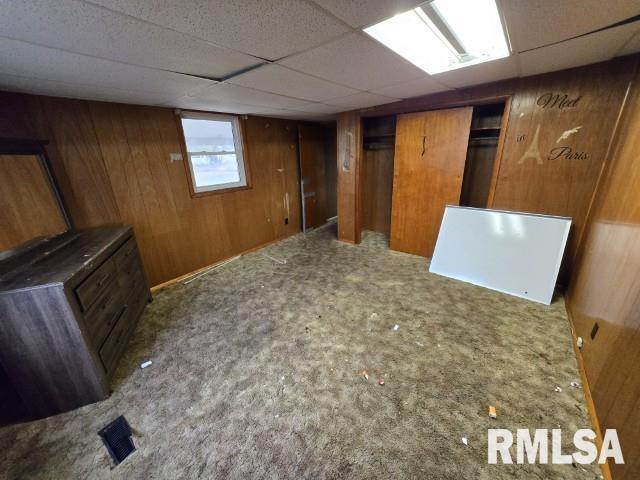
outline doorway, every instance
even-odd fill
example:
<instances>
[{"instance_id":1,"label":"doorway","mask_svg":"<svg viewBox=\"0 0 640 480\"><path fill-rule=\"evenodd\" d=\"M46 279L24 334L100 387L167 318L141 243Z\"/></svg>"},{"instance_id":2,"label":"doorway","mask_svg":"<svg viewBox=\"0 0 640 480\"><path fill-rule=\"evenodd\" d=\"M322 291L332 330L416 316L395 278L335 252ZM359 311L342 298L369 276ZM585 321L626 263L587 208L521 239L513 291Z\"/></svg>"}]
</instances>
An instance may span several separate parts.
<instances>
[{"instance_id":1,"label":"doorway","mask_svg":"<svg viewBox=\"0 0 640 480\"><path fill-rule=\"evenodd\" d=\"M391 208L393 184L395 146L396 116L386 116L384 117L372 117L363 119L363 148L362 205L363 210L362 229L389 234L391 223Z\"/></svg>"},{"instance_id":2,"label":"doorway","mask_svg":"<svg viewBox=\"0 0 640 480\"><path fill-rule=\"evenodd\" d=\"M336 124L318 124L300 123L298 127L298 142L300 177L300 188L302 208L302 230L305 232L324 225L336 215L337 195L336 187L337 179L336 150Z\"/></svg>"}]
</instances>

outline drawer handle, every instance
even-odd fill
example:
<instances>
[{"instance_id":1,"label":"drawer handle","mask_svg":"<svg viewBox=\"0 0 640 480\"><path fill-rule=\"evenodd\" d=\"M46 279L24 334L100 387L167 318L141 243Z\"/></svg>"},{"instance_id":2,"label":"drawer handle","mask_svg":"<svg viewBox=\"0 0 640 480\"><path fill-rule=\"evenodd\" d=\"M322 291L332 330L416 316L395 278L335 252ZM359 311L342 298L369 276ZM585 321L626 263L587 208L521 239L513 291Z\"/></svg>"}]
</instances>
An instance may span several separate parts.
<instances>
[{"instance_id":1,"label":"drawer handle","mask_svg":"<svg viewBox=\"0 0 640 480\"><path fill-rule=\"evenodd\" d=\"M116 315L113 315L107 324L110 328L113 324L115 324L118 318L119 318L119 314L114 314Z\"/></svg>"},{"instance_id":2,"label":"drawer handle","mask_svg":"<svg viewBox=\"0 0 640 480\"><path fill-rule=\"evenodd\" d=\"M101 305L101 310L105 310L107 307L111 299L111 297L109 296L105 298Z\"/></svg>"},{"instance_id":3,"label":"drawer handle","mask_svg":"<svg viewBox=\"0 0 640 480\"><path fill-rule=\"evenodd\" d=\"M111 326L117 322L123 315L126 310L127 310L128 306L129 305L125 304L120 311L117 312L111 319L107 325Z\"/></svg>"}]
</instances>

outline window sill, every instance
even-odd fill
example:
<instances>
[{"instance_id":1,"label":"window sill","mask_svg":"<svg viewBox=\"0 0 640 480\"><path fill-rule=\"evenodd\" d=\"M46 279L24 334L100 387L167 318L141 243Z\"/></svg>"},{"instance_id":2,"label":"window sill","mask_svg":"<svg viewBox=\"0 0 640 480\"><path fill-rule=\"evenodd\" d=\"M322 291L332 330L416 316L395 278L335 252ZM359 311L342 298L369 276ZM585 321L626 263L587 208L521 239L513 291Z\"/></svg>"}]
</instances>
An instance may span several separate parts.
<instances>
[{"instance_id":1,"label":"window sill","mask_svg":"<svg viewBox=\"0 0 640 480\"><path fill-rule=\"evenodd\" d=\"M207 191L197 192L191 191L191 197L194 198L204 197L206 196L223 194L227 193L231 193L246 190L250 190L253 188L249 185L244 186L233 187L227 188Z\"/></svg>"}]
</instances>

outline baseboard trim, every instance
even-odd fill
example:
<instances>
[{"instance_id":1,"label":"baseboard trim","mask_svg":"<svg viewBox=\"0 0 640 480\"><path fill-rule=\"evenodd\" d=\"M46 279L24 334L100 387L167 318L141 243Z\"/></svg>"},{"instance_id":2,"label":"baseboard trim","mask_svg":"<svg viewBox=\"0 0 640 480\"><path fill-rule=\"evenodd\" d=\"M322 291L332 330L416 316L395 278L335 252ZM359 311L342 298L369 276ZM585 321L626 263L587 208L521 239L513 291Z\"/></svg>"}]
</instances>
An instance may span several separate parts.
<instances>
[{"instance_id":1,"label":"baseboard trim","mask_svg":"<svg viewBox=\"0 0 640 480\"><path fill-rule=\"evenodd\" d=\"M222 259L212 264L207 265L203 267L154 286L150 288L151 292L154 293L162 289L188 279L188 278L193 277L205 271L213 268L219 265L226 263L232 259L255 251L273 244L297 234L298 233L292 235L279 238L264 243Z\"/></svg>"},{"instance_id":2,"label":"baseboard trim","mask_svg":"<svg viewBox=\"0 0 640 480\"><path fill-rule=\"evenodd\" d=\"M596 434L596 444L599 452L601 450L603 437L594 403L584 365L584 360L581 351L577 345L577 337L575 330L573 318L569 304L569 299L565 294L565 308L568 317L570 330L572 338L572 343L577 362L588 412L591 420L592 426ZM612 476L608 458L606 464L599 464L604 480L612 480Z\"/></svg>"}]
</instances>

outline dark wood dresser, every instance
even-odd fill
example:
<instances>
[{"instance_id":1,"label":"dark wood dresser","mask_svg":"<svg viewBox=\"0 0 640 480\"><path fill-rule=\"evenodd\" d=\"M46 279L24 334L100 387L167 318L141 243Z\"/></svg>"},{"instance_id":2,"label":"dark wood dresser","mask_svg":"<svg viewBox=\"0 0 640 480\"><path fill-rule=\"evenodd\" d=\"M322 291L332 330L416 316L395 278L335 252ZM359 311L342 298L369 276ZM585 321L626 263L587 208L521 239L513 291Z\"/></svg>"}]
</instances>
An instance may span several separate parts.
<instances>
[{"instance_id":1,"label":"dark wood dresser","mask_svg":"<svg viewBox=\"0 0 640 480\"><path fill-rule=\"evenodd\" d=\"M71 231L21 247L0 260L0 363L29 418L40 418L66 411L104 399L110 394L109 381L144 308L151 298L132 228L128 226L109 226L77 231Z\"/></svg>"}]
</instances>

